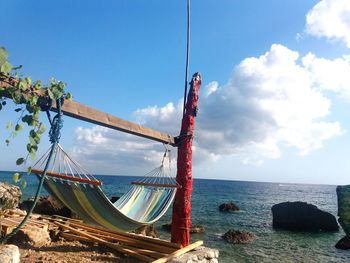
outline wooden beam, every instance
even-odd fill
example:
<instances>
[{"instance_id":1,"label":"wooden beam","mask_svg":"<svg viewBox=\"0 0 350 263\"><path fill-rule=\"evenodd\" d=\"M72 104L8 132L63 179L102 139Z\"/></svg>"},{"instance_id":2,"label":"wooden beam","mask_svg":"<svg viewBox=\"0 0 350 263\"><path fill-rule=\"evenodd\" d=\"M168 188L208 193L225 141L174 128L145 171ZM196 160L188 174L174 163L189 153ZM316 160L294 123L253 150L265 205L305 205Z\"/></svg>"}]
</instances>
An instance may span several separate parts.
<instances>
[{"instance_id":1,"label":"wooden beam","mask_svg":"<svg viewBox=\"0 0 350 263\"><path fill-rule=\"evenodd\" d=\"M162 132L127 121L107 113L97 110L78 102L74 101L65 100L62 107L62 112L67 116L109 128L131 134L175 146L175 138L172 136ZM0 89L6 91L6 89L15 84L16 80L13 78L2 75L0 75ZM45 96L42 91L36 91L32 89L28 92L33 92L38 93L42 96ZM8 94L5 92L4 96L8 97ZM55 106L54 104L52 110L55 111Z\"/></svg>"},{"instance_id":2,"label":"wooden beam","mask_svg":"<svg viewBox=\"0 0 350 263\"><path fill-rule=\"evenodd\" d=\"M203 245L203 241L198 241L196 242L178 250L172 253L167 256L156 260L151 263L165 263L188 252L202 245Z\"/></svg>"}]
</instances>

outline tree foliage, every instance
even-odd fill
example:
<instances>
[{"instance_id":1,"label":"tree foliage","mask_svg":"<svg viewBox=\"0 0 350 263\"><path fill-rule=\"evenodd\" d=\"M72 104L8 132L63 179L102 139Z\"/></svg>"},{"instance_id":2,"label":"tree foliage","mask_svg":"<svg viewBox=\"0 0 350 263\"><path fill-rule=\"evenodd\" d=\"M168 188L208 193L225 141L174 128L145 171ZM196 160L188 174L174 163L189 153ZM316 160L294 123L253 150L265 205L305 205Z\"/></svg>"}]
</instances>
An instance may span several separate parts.
<instances>
[{"instance_id":1,"label":"tree foliage","mask_svg":"<svg viewBox=\"0 0 350 263\"><path fill-rule=\"evenodd\" d=\"M26 149L25 154L16 160L16 165L23 165L27 163L28 158L34 160L36 156L42 136L46 129L45 125L40 119L40 114L44 107L48 107L50 101L54 101L61 98L71 99L72 98L71 94L65 91L66 84L61 81L56 81L53 77L47 85L42 85L42 81L40 80L33 82L30 76L25 77L19 71L23 66L15 67L10 63L8 53L4 47L0 47L0 80L7 85L6 89L0 84L0 114L4 107L6 107L8 99L12 100L16 105L15 111L19 117L14 122L10 121L7 123L6 128L9 132L9 137L5 140L5 144L8 146L12 140L26 127L28 127L28 141L25 148ZM15 182L20 182L24 188L27 183L21 179L23 175L20 173L15 173L13 178ZM27 173L31 174L31 167L27 167Z\"/></svg>"}]
</instances>

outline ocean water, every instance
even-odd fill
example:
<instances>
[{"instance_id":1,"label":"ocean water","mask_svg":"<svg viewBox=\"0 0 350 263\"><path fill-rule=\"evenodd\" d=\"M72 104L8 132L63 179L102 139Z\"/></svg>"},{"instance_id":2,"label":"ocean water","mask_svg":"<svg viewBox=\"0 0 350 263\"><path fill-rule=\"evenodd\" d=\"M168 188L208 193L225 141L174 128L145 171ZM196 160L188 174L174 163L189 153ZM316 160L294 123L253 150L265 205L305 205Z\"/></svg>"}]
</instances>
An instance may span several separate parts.
<instances>
[{"instance_id":1,"label":"ocean water","mask_svg":"<svg viewBox=\"0 0 350 263\"><path fill-rule=\"evenodd\" d=\"M195 179L192 200L192 223L203 225L206 233L200 234L195 234L191 236L192 241L203 240L206 246L219 249L220 253L219 262L225 262L229 263L240 262L319 262L350 262L350 251L337 250L333 247L337 241L345 235L342 230L335 232L315 232L311 233L276 230L272 228L272 218L271 207L275 204L286 201L303 201L316 205L321 209L329 212L336 216L337 212L336 186L326 185L283 184L273 183ZM135 177L117 176L99 176L104 183L103 188L107 196L120 196L127 190L131 181L135 180ZM220 237L231 228L253 232L258 238L250 244L227 244ZM23 191L23 199L33 195L38 181L33 175L25 177L29 185ZM230 201L236 203L241 210L233 213L222 213L218 211L218 206L222 203ZM171 218L171 209L156 225L161 237L168 239L170 234L162 230L161 225L170 222ZM0 172L0 181L12 182L12 173Z\"/></svg>"}]
</instances>

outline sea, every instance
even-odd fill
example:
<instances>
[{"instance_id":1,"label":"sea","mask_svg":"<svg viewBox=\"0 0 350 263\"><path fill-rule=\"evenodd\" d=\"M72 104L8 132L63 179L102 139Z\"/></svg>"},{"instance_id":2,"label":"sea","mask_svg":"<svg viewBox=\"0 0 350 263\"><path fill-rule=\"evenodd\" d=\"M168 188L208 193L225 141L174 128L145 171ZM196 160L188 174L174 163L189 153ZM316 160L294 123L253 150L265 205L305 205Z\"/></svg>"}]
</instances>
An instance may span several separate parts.
<instances>
[{"instance_id":1,"label":"sea","mask_svg":"<svg viewBox=\"0 0 350 263\"><path fill-rule=\"evenodd\" d=\"M301 201L316 205L319 208L337 216L336 185L294 184L236 181L195 179L193 187L191 219L193 224L203 225L206 231L202 234L193 234L190 241L203 240L205 246L218 249L220 253L219 262L225 263L246 262L287 262L313 262L317 263L326 262L350 262L350 251L337 250L334 246L344 235L343 229L336 232L298 232L276 229L272 228L272 216L271 207L275 204L287 201ZM127 176L97 176L103 183L103 189L107 196L120 196L127 191L135 177ZM230 229L249 231L255 234L257 239L249 244L229 244L222 239L222 235ZM31 175L23 177L27 182L27 187L23 189L23 200L34 195L38 182L37 178ZM162 225L171 221L171 207L167 213L156 225L161 238L170 239L170 234L162 229ZM233 201L241 210L237 212L225 213L218 211L219 204ZM12 178L13 172L0 172L0 181L13 182ZM43 195L48 193L43 191Z\"/></svg>"}]
</instances>

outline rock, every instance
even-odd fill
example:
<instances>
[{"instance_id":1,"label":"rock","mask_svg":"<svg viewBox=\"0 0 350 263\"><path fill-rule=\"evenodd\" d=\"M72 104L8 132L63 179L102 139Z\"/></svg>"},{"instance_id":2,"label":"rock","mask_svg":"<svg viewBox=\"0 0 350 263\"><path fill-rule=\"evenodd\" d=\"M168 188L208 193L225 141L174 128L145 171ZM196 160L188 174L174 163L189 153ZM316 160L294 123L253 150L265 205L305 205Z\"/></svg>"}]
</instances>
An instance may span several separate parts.
<instances>
[{"instance_id":1,"label":"rock","mask_svg":"<svg viewBox=\"0 0 350 263\"><path fill-rule=\"evenodd\" d=\"M4 214L7 210L15 208L18 204L22 195L20 188L16 186L9 184L0 182L0 216Z\"/></svg>"},{"instance_id":2,"label":"rock","mask_svg":"<svg viewBox=\"0 0 350 263\"><path fill-rule=\"evenodd\" d=\"M230 243L237 244L244 244L249 243L256 239L256 237L253 233L245 231L242 231L231 229L222 236L222 238L226 241Z\"/></svg>"},{"instance_id":3,"label":"rock","mask_svg":"<svg viewBox=\"0 0 350 263\"><path fill-rule=\"evenodd\" d=\"M137 234L140 234L145 236L149 236L154 238L158 238L159 236L154 224L152 224L150 225L144 226L139 228L134 231L133 232Z\"/></svg>"},{"instance_id":4,"label":"rock","mask_svg":"<svg viewBox=\"0 0 350 263\"><path fill-rule=\"evenodd\" d=\"M219 210L222 212L227 212L238 211L240 210L238 206L237 206L232 202L228 203L224 203L219 206Z\"/></svg>"},{"instance_id":5,"label":"rock","mask_svg":"<svg viewBox=\"0 0 350 263\"><path fill-rule=\"evenodd\" d=\"M48 231L37 227L32 226L29 228L23 228L18 231L9 241L10 243L15 244L19 246L30 247L41 247L50 244L51 241L50 236Z\"/></svg>"},{"instance_id":6,"label":"rock","mask_svg":"<svg viewBox=\"0 0 350 263\"><path fill-rule=\"evenodd\" d=\"M335 217L331 214L327 212L323 211L319 209L314 205L303 202L284 202L275 205L272 207L273 221L273 227L278 228L282 228L292 230L315 231L321 230L326 231L335 231L340 230Z\"/></svg>"},{"instance_id":7,"label":"rock","mask_svg":"<svg viewBox=\"0 0 350 263\"><path fill-rule=\"evenodd\" d=\"M19 263L20 261L20 255L18 247L14 245L0 245L0 263Z\"/></svg>"},{"instance_id":8,"label":"rock","mask_svg":"<svg viewBox=\"0 0 350 263\"><path fill-rule=\"evenodd\" d=\"M184 254L169 261L169 263L187 263L191 262L196 263L216 263L218 262L219 252L217 249L214 249L202 246L199 246L191 251Z\"/></svg>"},{"instance_id":9,"label":"rock","mask_svg":"<svg viewBox=\"0 0 350 263\"><path fill-rule=\"evenodd\" d=\"M338 221L339 223L343 229L346 235L350 237L350 201L349 203L350 197L350 185L345 185L343 186L337 186L336 190L338 203L338 217L339 215Z\"/></svg>"},{"instance_id":10,"label":"rock","mask_svg":"<svg viewBox=\"0 0 350 263\"><path fill-rule=\"evenodd\" d=\"M35 207L33 212L35 213L49 215L58 215L66 217L72 217L72 213L70 209L65 206L58 200L52 196L44 196L40 197ZM22 202L19 206L22 210L24 210L29 211L29 210L33 204L33 200L32 198Z\"/></svg>"},{"instance_id":11,"label":"rock","mask_svg":"<svg viewBox=\"0 0 350 263\"><path fill-rule=\"evenodd\" d=\"M343 237L343 238L339 240L335 246L337 249L348 250L350 249L350 237L346 236Z\"/></svg>"},{"instance_id":12,"label":"rock","mask_svg":"<svg viewBox=\"0 0 350 263\"><path fill-rule=\"evenodd\" d=\"M118 200L120 199L120 197L114 196L113 195L110 199L111 202L114 203Z\"/></svg>"},{"instance_id":13,"label":"rock","mask_svg":"<svg viewBox=\"0 0 350 263\"><path fill-rule=\"evenodd\" d=\"M192 224L190 227L190 233L204 233L205 229L203 226L196 224ZM163 223L162 228L167 231L171 231L171 223L166 223L168 224L164 224Z\"/></svg>"}]
</instances>

